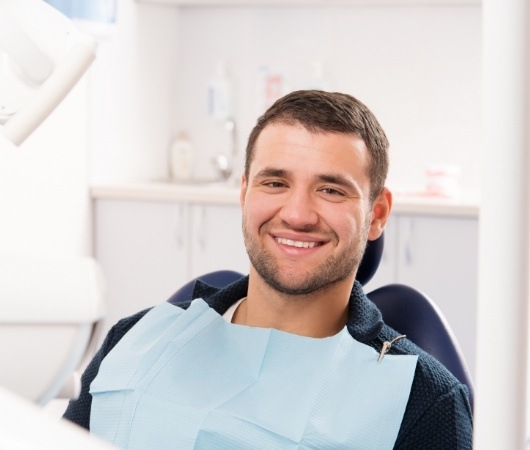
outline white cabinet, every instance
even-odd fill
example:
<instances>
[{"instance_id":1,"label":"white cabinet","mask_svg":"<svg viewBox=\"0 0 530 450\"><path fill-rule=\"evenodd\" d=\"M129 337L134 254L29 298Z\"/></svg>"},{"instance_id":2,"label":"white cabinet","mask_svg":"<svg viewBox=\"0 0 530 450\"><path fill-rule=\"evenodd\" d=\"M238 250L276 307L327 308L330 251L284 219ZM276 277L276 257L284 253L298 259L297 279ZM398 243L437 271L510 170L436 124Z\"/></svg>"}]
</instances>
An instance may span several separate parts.
<instances>
[{"instance_id":1,"label":"white cabinet","mask_svg":"<svg viewBox=\"0 0 530 450\"><path fill-rule=\"evenodd\" d=\"M95 255L102 267L107 287L108 317L107 324L112 325L119 319L161 302L187 280L188 254L188 243L186 238L188 215L186 205L157 202L144 202L113 200L98 200L95 204Z\"/></svg>"},{"instance_id":2,"label":"white cabinet","mask_svg":"<svg viewBox=\"0 0 530 450\"><path fill-rule=\"evenodd\" d=\"M246 274L249 270L249 263L244 245L241 227L241 211L239 206L226 206L197 204L191 206L193 227L192 231L191 268L190 278L198 276L215 270L226 269L234 270Z\"/></svg>"},{"instance_id":3,"label":"white cabinet","mask_svg":"<svg viewBox=\"0 0 530 450\"><path fill-rule=\"evenodd\" d=\"M101 264L107 285L108 314L107 328L121 318L162 302L181 286L194 277L213 270L230 269L248 273L248 262L241 236L240 208L236 205L223 205L189 204L182 202L136 201L100 199L95 202L95 255Z\"/></svg>"},{"instance_id":4,"label":"white cabinet","mask_svg":"<svg viewBox=\"0 0 530 450\"><path fill-rule=\"evenodd\" d=\"M425 293L439 306L449 322L461 346L472 375L474 375L477 287L478 243L478 219L470 217L448 217L398 214L392 218L385 235L385 250L380 268L372 281L366 286L368 292L380 286L391 283L402 283L413 287Z\"/></svg>"}]
</instances>

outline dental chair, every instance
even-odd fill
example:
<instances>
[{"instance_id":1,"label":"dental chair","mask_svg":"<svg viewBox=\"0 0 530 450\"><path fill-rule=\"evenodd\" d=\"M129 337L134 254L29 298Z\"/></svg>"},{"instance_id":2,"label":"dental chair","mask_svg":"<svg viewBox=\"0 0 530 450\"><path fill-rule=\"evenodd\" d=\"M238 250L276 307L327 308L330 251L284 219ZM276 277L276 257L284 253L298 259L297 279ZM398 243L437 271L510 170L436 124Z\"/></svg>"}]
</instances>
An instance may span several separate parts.
<instances>
[{"instance_id":1,"label":"dental chair","mask_svg":"<svg viewBox=\"0 0 530 450\"><path fill-rule=\"evenodd\" d=\"M462 384L466 385L469 391L470 406L473 406L473 385L468 368L457 340L449 324L441 311L429 297L414 288L400 284L390 284L379 288L367 294L370 300L376 304L381 312L385 323L409 339L444 365ZM192 300L193 290L196 281L200 280L214 287L223 287L241 278L243 274L228 270L223 270L205 274L188 282L172 295L168 301L174 305ZM376 272L382 257L384 245L384 234L375 241L369 241L357 274L356 278L363 286L367 284Z\"/></svg>"}]
</instances>

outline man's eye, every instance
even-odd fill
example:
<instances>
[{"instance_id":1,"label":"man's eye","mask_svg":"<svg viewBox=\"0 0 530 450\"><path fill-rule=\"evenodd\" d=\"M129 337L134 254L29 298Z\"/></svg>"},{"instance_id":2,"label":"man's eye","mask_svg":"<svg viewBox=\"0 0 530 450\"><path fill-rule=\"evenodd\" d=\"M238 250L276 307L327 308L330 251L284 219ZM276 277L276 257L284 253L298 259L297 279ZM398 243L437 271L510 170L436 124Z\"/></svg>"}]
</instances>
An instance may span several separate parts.
<instances>
[{"instance_id":1,"label":"man's eye","mask_svg":"<svg viewBox=\"0 0 530 450\"><path fill-rule=\"evenodd\" d=\"M320 190L325 194L332 195L342 196L345 195L341 192L335 189L331 188L324 188Z\"/></svg>"},{"instance_id":2,"label":"man's eye","mask_svg":"<svg viewBox=\"0 0 530 450\"><path fill-rule=\"evenodd\" d=\"M273 188L279 188L284 186L285 185L281 182L277 181L270 181L272 182L268 182L264 183L265 186Z\"/></svg>"}]
</instances>

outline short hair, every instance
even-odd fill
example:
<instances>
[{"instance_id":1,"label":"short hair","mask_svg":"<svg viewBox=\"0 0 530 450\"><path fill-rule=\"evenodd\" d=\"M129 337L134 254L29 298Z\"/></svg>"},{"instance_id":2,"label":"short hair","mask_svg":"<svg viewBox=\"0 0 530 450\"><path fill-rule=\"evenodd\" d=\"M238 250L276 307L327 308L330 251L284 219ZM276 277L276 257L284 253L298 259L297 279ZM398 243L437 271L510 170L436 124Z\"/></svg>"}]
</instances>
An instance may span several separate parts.
<instances>
[{"instance_id":1,"label":"short hair","mask_svg":"<svg viewBox=\"0 0 530 450\"><path fill-rule=\"evenodd\" d=\"M248 179L251 164L254 156L255 144L262 130L269 124L277 123L292 124L300 124L311 132L322 132L355 133L363 139L369 151L369 157L370 201L373 202L381 192L384 186L388 171L388 152L389 142L381 126L371 111L361 102L348 94L327 92L316 90L300 90L292 92L277 100L258 120L251 132L247 144L245 160L245 174Z\"/></svg>"}]
</instances>

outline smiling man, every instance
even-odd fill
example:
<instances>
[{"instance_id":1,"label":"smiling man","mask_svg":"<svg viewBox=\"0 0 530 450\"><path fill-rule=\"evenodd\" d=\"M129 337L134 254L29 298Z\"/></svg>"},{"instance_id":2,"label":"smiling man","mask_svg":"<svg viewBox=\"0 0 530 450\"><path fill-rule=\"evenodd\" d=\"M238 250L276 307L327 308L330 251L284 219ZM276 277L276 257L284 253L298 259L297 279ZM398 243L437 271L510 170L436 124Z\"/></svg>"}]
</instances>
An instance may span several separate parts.
<instances>
[{"instance_id":1,"label":"smiling man","mask_svg":"<svg viewBox=\"0 0 530 450\"><path fill-rule=\"evenodd\" d=\"M242 185L241 198L245 242L251 265L247 300L238 308L234 323L275 328L307 336L324 337L335 334L346 325L349 296L368 238L374 239L380 236L390 210L391 196L387 189L381 189L373 203L370 197L370 180L368 174L370 156L363 139L352 131L348 133L311 131L299 123L276 119L263 128L250 153Z\"/></svg>"},{"instance_id":2,"label":"smiling man","mask_svg":"<svg viewBox=\"0 0 530 450\"><path fill-rule=\"evenodd\" d=\"M355 278L367 241L380 237L390 212L393 197L385 186L388 163L388 141L379 123L367 107L349 95L316 91L296 91L277 101L258 121L249 138L240 195L245 243L251 264L249 276L225 288L216 289L197 283L193 302L177 306L167 303L122 320L113 328L84 375L80 400L71 402L64 416L119 446L134 449L158 448L281 449L471 449L471 414L466 388L435 360L383 323L381 315Z\"/></svg>"}]
</instances>

